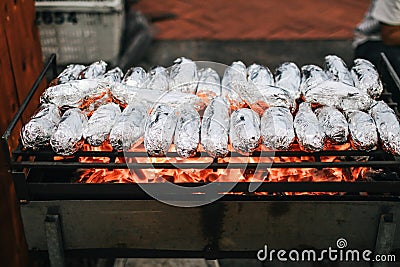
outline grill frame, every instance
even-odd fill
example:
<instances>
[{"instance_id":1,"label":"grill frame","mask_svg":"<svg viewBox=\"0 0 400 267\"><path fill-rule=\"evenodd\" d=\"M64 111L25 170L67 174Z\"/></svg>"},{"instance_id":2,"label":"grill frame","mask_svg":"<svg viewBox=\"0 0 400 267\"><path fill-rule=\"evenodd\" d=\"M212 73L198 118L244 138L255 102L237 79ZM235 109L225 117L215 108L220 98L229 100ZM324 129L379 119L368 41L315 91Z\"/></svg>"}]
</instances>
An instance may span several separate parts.
<instances>
[{"instance_id":1,"label":"grill frame","mask_svg":"<svg viewBox=\"0 0 400 267\"><path fill-rule=\"evenodd\" d=\"M99 168L112 169L125 169L129 167L124 163L115 163L115 158L124 156L123 152L109 151L78 151L74 156L75 162L56 162L52 160L56 154L49 149L40 151L22 150L20 143L15 150L11 150L10 137L17 134L15 128L23 113L31 101L39 86L51 69L53 78L57 75L56 56L52 54L44 68L8 127L2 137L4 151L8 159L18 198L22 200L89 199L149 199L148 195L143 191L140 184L82 184L67 182L61 182L54 178L54 182L42 182L32 181L29 174L35 169L45 171L57 169L68 170ZM272 163L220 163L217 159L205 168L214 170L222 168L254 168L258 167L281 168L314 168L319 169L336 167L340 168L365 166L383 168L387 171L400 173L400 160L380 149L370 152L354 150L346 150L342 151L332 150L311 153L302 151L254 152L253 156L268 157L273 152L275 156L314 157L315 162L296 162ZM365 181L361 182L264 182L253 192L249 192L249 182L238 182L231 191L244 193L244 195L227 195L223 198L227 200L250 199L265 199L269 197L276 197L279 193L272 196L265 196L255 195L256 192L267 192L271 193L284 192L337 192L356 193L356 195L346 197L363 200L369 198L358 196L360 192L377 193L394 193L390 196L380 196L379 199L397 199L396 193L400 193L400 181ZM160 169L172 169L178 167L188 169L204 168L204 163L185 163L180 165L168 163L129 163L130 167L141 169L155 168ZM354 161L332 162L321 162L319 158L324 156L372 156L380 159L366 162ZM382 62L380 69L385 68L391 76L399 91L394 93L400 94L400 80L386 56L382 53ZM109 157L111 163L88 163L76 162L78 157L99 157ZM385 101L399 116L398 105L391 98L392 93L385 91L382 97ZM146 152L133 152L124 155L135 157L148 157ZM180 183L179 185L191 187L201 186L208 183ZM316 200L325 198L320 196L309 196L304 199ZM240 158L240 154L232 152L227 156ZM150 186L163 188L165 184L154 184ZM29 160L33 157L41 160ZM169 156L175 156L172 152ZM331 195L326 199L332 199Z\"/></svg>"}]
</instances>

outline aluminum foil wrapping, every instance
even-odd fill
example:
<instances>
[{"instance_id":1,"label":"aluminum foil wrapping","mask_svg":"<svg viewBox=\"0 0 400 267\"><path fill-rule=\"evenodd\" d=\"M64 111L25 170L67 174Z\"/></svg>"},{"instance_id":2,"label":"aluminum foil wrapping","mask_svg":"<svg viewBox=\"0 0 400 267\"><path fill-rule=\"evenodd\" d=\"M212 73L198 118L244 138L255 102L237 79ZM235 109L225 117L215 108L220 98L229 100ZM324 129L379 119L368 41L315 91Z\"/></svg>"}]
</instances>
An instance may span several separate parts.
<instances>
[{"instance_id":1,"label":"aluminum foil wrapping","mask_svg":"<svg viewBox=\"0 0 400 267\"><path fill-rule=\"evenodd\" d=\"M329 55L325 57L325 70L329 78L335 81L338 81L346 84L352 86L354 86L354 82L351 74L345 62L339 57L335 55Z\"/></svg>"},{"instance_id":2,"label":"aluminum foil wrapping","mask_svg":"<svg viewBox=\"0 0 400 267\"><path fill-rule=\"evenodd\" d=\"M247 108L243 108L232 112L230 119L230 129L229 131L230 141L234 149L238 152L242 154L247 154L252 152L259 146L260 142L261 133L260 132L260 118L258 114L252 110Z\"/></svg>"},{"instance_id":3,"label":"aluminum foil wrapping","mask_svg":"<svg viewBox=\"0 0 400 267\"><path fill-rule=\"evenodd\" d=\"M78 79L79 75L85 68L85 66L84 65L76 64L70 64L72 65L68 65L57 77L57 78L52 81L49 86L52 86L69 82L70 81Z\"/></svg>"},{"instance_id":4,"label":"aluminum foil wrapping","mask_svg":"<svg viewBox=\"0 0 400 267\"><path fill-rule=\"evenodd\" d=\"M96 62L95 62L85 68L79 75L79 79L92 79L97 78L103 75L106 71L107 63L101 60Z\"/></svg>"},{"instance_id":5,"label":"aluminum foil wrapping","mask_svg":"<svg viewBox=\"0 0 400 267\"><path fill-rule=\"evenodd\" d=\"M260 65L254 63L247 68L247 78L251 85L252 85L258 88L259 87L263 87L267 85L275 85L274 77L269 68L264 66Z\"/></svg>"},{"instance_id":6,"label":"aluminum foil wrapping","mask_svg":"<svg viewBox=\"0 0 400 267\"><path fill-rule=\"evenodd\" d=\"M177 152L180 157L185 158L191 157L196 154L200 139L200 129L201 123L199 114L191 105L181 106L178 110L178 118L176 127L175 131L174 140L175 147Z\"/></svg>"},{"instance_id":7,"label":"aluminum foil wrapping","mask_svg":"<svg viewBox=\"0 0 400 267\"><path fill-rule=\"evenodd\" d=\"M198 85L197 86L196 95L198 96L208 105L213 98L221 95L221 87L220 78L218 74L214 69L210 68L206 68L204 69L200 69L198 73L199 79Z\"/></svg>"},{"instance_id":8,"label":"aluminum foil wrapping","mask_svg":"<svg viewBox=\"0 0 400 267\"><path fill-rule=\"evenodd\" d=\"M67 83L54 86L47 88L40 98L40 101L42 104L47 103L51 103L56 105L59 107L83 107L89 103L101 98L108 93L108 86L98 80L90 79L81 80L73 81Z\"/></svg>"},{"instance_id":9,"label":"aluminum foil wrapping","mask_svg":"<svg viewBox=\"0 0 400 267\"><path fill-rule=\"evenodd\" d=\"M96 98L91 101L88 101L81 109L89 118L99 107L111 102L112 102L112 99L111 99L109 94L104 94L104 96L100 98Z\"/></svg>"},{"instance_id":10,"label":"aluminum foil wrapping","mask_svg":"<svg viewBox=\"0 0 400 267\"><path fill-rule=\"evenodd\" d=\"M372 117L367 113L361 111L355 110L345 112L348 123L351 143L354 148L361 150L366 150L368 151L376 148L378 141L378 136L375 123Z\"/></svg>"},{"instance_id":11,"label":"aluminum foil wrapping","mask_svg":"<svg viewBox=\"0 0 400 267\"><path fill-rule=\"evenodd\" d=\"M226 99L222 97L215 97L210 103L205 110L202 121L201 132L201 143L206 152L212 157L217 158L225 157L229 151L228 150L228 136L230 119L229 112L229 105Z\"/></svg>"},{"instance_id":12,"label":"aluminum foil wrapping","mask_svg":"<svg viewBox=\"0 0 400 267\"><path fill-rule=\"evenodd\" d=\"M275 73L275 85L288 91L291 97L296 100L296 99L300 98L301 92L300 93L301 74L300 70L296 64L292 62L285 62L276 68Z\"/></svg>"},{"instance_id":13,"label":"aluminum foil wrapping","mask_svg":"<svg viewBox=\"0 0 400 267\"><path fill-rule=\"evenodd\" d=\"M122 113L116 120L116 122L112 128L109 138L110 139L110 143L114 149L118 150L122 150L126 151L133 147L137 145L142 141L144 134L145 125L147 117L147 109L143 105L139 104L133 104L127 106Z\"/></svg>"},{"instance_id":14,"label":"aluminum foil wrapping","mask_svg":"<svg viewBox=\"0 0 400 267\"><path fill-rule=\"evenodd\" d=\"M140 88L143 87L144 84L147 79L147 75L148 76L146 72L143 68L139 67L133 67L129 69L128 70L122 80L122 83L127 85Z\"/></svg>"},{"instance_id":15,"label":"aluminum foil wrapping","mask_svg":"<svg viewBox=\"0 0 400 267\"><path fill-rule=\"evenodd\" d=\"M83 135L87 142L92 146L99 146L107 139L114 124L116 120L121 114L120 107L114 103L109 103L99 107L93 114L88 121L88 126L84 131Z\"/></svg>"},{"instance_id":16,"label":"aluminum foil wrapping","mask_svg":"<svg viewBox=\"0 0 400 267\"><path fill-rule=\"evenodd\" d=\"M328 80L329 78L325 72L321 67L314 65L303 65L301 69L302 75L300 87L300 91L304 96L310 89L315 87L322 82Z\"/></svg>"},{"instance_id":17,"label":"aluminum foil wrapping","mask_svg":"<svg viewBox=\"0 0 400 267\"><path fill-rule=\"evenodd\" d=\"M31 148L36 149L48 145L51 137L54 133L59 122L61 118L61 113L57 106L50 104L42 104L36 112L31 118L29 122L24 125L21 130L20 135L22 143L25 148Z\"/></svg>"},{"instance_id":18,"label":"aluminum foil wrapping","mask_svg":"<svg viewBox=\"0 0 400 267\"><path fill-rule=\"evenodd\" d=\"M347 142L349 133L348 127L348 123L344 115L337 109L333 107L326 106L319 108L315 111L319 122L323 129L327 138L335 143L342 143Z\"/></svg>"},{"instance_id":19,"label":"aluminum foil wrapping","mask_svg":"<svg viewBox=\"0 0 400 267\"><path fill-rule=\"evenodd\" d=\"M249 84L247 80L247 69L243 62L237 61L232 63L229 67L226 68L221 82L221 95L227 99L233 109L237 109L245 106L245 101L241 96L242 92L248 91Z\"/></svg>"},{"instance_id":20,"label":"aluminum foil wrapping","mask_svg":"<svg viewBox=\"0 0 400 267\"><path fill-rule=\"evenodd\" d=\"M363 59L354 59L354 65L351 70L351 74L354 81L355 86L361 90L368 93L371 97L375 99L379 97L383 90L383 86L378 73L375 67L372 63L367 60Z\"/></svg>"},{"instance_id":21,"label":"aluminum foil wrapping","mask_svg":"<svg viewBox=\"0 0 400 267\"><path fill-rule=\"evenodd\" d=\"M198 96L191 94L184 93L171 91L164 91L148 89L139 88L130 86L123 84L116 84L111 87L111 92L112 96L115 100L123 105L131 104L140 103L144 105L150 109L155 106L159 104L167 105L175 108L181 105L189 104L193 106L198 110L204 108L204 103Z\"/></svg>"},{"instance_id":22,"label":"aluminum foil wrapping","mask_svg":"<svg viewBox=\"0 0 400 267\"><path fill-rule=\"evenodd\" d=\"M177 91L179 92L195 94L198 81L197 66L192 60L182 57L175 60L173 65L170 70L170 89L173 91Z\"/></svg>"},{"instance_id":23,"label":"aluminum foil wrapping","mask_svg":"<svg viewBox=\"0 0 400 267\"><path fill-rule=\"evenodd\" d=\"M87 127L87 118L78 108L73 108L66 111L63 115L55 133L53 135L50 140L51 145L53 150L57 153L61 155L70 155L76 152L82 147L83 143L82 137L84 131Z\"/></svg>"},{"instance_id":24,"label":"aluminum foil wrapping","mask_svg":"<svg viewBox=\"0 0 400 267\"><path fill-rule=\"evenodd\" d=\"M263 140L264 145L270 149L277 150L287 150L295 140L295 134L294 130L293 117L289 109L281 107L272 107L267 109L264 113L261 118L261 133Z\"/></svg>"},{"instance_id":25,"label":"aluminum foil wrapping","mask_svg":"<svg viewBox=\"0 0 400 267\"><path fill-rule=\"evenodd\" d=\"M310 104L304 102L299 105L299 109L295 117L294 122L294 127L297 138L301 149L307 151L319 151L324 148L325 138L324 130L320 125L317 117L312 110Z\"/></svg>"},{"instance_id":26,"label":"aluminum foil wrapping","mask_svg":"<svg viewBox=\"0 0 400 267\"><path fill-rule=\"evenodd\" d=\"M146 79L144 82L143 87L147 89L150 89L164 91L168 91L169 89L169 85L170 81L169 74L167 69L161 66L158 66L150 70Z\"/></svg>"},{"instance_id":27,"label":"aluminum foil wrapping","mask_svg":"<svg viewBox=\"0 0 400 267\"><path fill-rule=\"evenodd\" d=\"M289 92L282 88L274 86L269 85L267 86L258 88L255 90L248 90L242 94L242 96L250 107L259 114L262 115L267 108L272 107L284 107L290 109L293 113L296 107L296 103L295 100L291 98Z\"/></svg>"},{"instance_id":28,"label":"aluminum foil wrapping","mask_svg":"<svg viewBox=\"0 0 400 267\"><path fill-rule=\"evenodd\" d=\"M130 102L130 99L139 94L140 94L141 88L127 85L128 84L122 83L114 83L110 88L110 92L112 97L114 101L124 106L128 105L128 102Z\"/></svg>"},{"instance_id":29,"label":"aluminum foil wrapping","mask_svg":"<svg viewBox=\"0 0 400 267\"><path fill-rule=\"evenodd\" d=\"M400 127L398 118L395 113L386 103L382 101L378 101L370 110L370 114L374 120L384 149L396 155L400 155Z\"/></svg>"},{"instance_id":30,"label":"aluminum foil wrapping","mask_svg":"<svg viewBox=\"0 0 400 267\"><path fill-rule=\"evenodd\" d=\"M159 105L154 108L147 120L145 128L144 141L144 146L148 154L152 156L161 156L165 155L168 151L172 143L175 129L177 122L177 116L174 109L168 106L164 105Z\"/></svg>"},{"instance_id":31,"label":"aluminum foil wrapping","mask_svg":"<svg viewBox=\"0 0 400 267\"><path fill-rule=\"evenodd\" d=\"M123 74L122 70L118 67L116 67L108 71L103 75L99 77L100 80L109 83L114 83L118 82L118 83L122 81Z\"/></svg>"},{"instance_id":32,"label":"aluminum foil wrapping","mask_svg":"<svg viewBox=\"0 0 400 267\"><path fill-rule=\"evenodd\" d=\"M372 100L368 94L352 86L347 85L343 83L329 80L323 82L316 86L308 90L304 95L305 101L314 104L325 106L331 106L337 108L341 110L368 110L372 104Z\"/></svg>"}]
</instances>

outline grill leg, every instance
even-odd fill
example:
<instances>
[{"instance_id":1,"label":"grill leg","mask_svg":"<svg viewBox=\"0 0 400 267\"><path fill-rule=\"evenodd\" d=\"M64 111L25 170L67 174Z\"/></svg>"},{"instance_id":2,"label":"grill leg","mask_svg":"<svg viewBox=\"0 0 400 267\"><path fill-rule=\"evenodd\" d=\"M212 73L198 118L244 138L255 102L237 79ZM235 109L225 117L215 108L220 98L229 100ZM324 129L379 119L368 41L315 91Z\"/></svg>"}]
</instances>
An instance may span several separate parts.
<instances>
[{"instance_id":1,"label":"grill leg","mask_svg":"<svg viewBox=\"0 0 400 267\"><path fill-rule=\"evenodd\" d=\"M393 219L393 214L382 214L380 218L376 242L375 247L375 254L385 255L392 254L393 244L395 236L396 225ZM372 267L382 267L389 266L394 262L374 262Z\"/></svg>"},{"instance_id":2,"label":"grill leg","mask_svg":"<svg viewBox=\"0 0 400 267\"><path fill-rule=\"evenodd\" d=\"M63 243L61 229L61 223L59 215L53 215L47 214L45 220L45 228L47 244L50 263L52 267L64 267L65 265L64 256Z\"/></svg>"}]
</instances>

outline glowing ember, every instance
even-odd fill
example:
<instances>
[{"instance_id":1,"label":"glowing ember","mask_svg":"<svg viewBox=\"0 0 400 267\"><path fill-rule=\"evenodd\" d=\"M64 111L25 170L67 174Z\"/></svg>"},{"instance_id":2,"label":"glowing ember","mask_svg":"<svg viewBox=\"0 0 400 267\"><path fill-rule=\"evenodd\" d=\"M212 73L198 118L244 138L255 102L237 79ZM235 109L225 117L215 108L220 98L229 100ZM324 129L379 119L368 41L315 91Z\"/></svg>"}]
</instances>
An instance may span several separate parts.
<instances>
[{"instance_id":1,"label":"glowing ember","mask_svg":"<svg viewBox=\"0 0 400 267\"><path fill-rule=\"evenodd\" d=\"M133 183L137 182L146 183L157 183L169 181L175 183L187 183L210 182L216 181L223 182L299 182L306 181L310 182L329 181L354 181L363 177L370 168L362 167L353 167L349 168L326 168L322 169L310 168L268 168L255 170L250 168L244 169L199 169L135 169L131 171L128 169L86 169L79 172L79 183ZM276 163L291 162L315 162L315 158L311 156L304 157L257 157L253 156L247 157L229 157L218 159L218 163L271 163L271 161ZM128 158L129 162L138 163L202 163L205 165L212 163L213 159L202 153L205 156L186 159L175 157L144 157ZM109 163L111 160L107 157L79 157L79 162ZM112 147L109 143L105 143L99 147L92 147L85 144L83 150L88 151L112 151ZM346 160L335 156L321 156L320 162L338 162ZM342 145L328 145L328 150L346 150L351 149L350 143ZM117 157L114 163L126 163L125 157ZM146 152L142 145L131 151L133 152ZM258 151L265 151L267 150L262 144ZM295 151L299 150L298 146L294 145L292 149ZM170 151L175 153L175 148L172 146ZM204 152L200 146L199 152ZM57 157L59 161L63 157Z\"/></svg>"}]
</instances>

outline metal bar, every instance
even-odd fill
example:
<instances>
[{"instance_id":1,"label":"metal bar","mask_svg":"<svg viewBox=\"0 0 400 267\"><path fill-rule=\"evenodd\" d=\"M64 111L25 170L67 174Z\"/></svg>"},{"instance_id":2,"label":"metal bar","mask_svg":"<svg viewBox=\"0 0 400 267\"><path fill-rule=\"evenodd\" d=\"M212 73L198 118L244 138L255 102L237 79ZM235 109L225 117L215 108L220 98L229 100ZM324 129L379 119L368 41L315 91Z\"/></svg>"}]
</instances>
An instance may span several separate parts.
<instances>
[{"instance_id":1,"label":"metal bar","mask_svg":"<svg viewBox=\"0 0 400 267\"><path fill-rule=\"evenodd\" d=\"M375 247L375 254L386 255L393 254L392 250L395 236L396 225L393 221L393 214L381 214L380 218L378 230ZM390 266L391 262L374 262L372 267L381 267Z\"/></svg>"},{"instance_id":2,"label":"metal bar","mask_svg":"<svg viewBox=\"0 0 400 267\"><path fill-rule=\"evenodd\" d=\"M54 215L47 214L45 220L45 229L47 244L47 248L48 250L50 263L52 267L65 267L63 242L61 230L61 222L58 214Z\"/></svg>"},{"instance_id":3,"label":"metal bar","mask_svg":"<svg viewBox=\"0 0 400 267\"><path fill-rule=\"evenodd\" d=\"M346 192L353 196L358 196L359 198L350 200L372 200L377 197L381 201L387 199L400 201L400 184L397 182L264 182L253 192L249 192L249 187L250 183L242 182L239 183L225 182L223 183L213 183L213 192L217 192L221 194L226 194L226 188L232 188L229 193L242 193L242 195L238 194L228 194L224 196L230 200L247 200L256 198L262 200L266 198L285 200L285 195L258 195L255 193L298 192ZM54 199L58 200L62 199L66 200L77 199L133 199L137 200L152 199L142 188L150 187L169 199L185 198L185 195L173 195L168 192L168 184L161 183L147 184L85 184L37 183L31 183L29 186L31 200L49 200ZM198 187L198 195L195 196L191 195L189 199L193 200L196 196L200 199L205 197L200 193L205 193L203 186L208 183L180 183L176 185L184 187ZM359 196L359 192L378 193L394 193L392 196ZM318 196L307 195L303 200L315 200ZM341 195L336 199L342 201L346 200L345 196ZM328 200L332 200L335 196L327 196Z\"/></svg>"},{"instance_id":4,"label":"metal bar","mask_svg":"<svg viewBox=\"0 0 400 267\"><path fill-rule=\"evenodd\" d=\"M108 169L190 169L250 169L289 168L314 168L318 169L323 168L340 168L363 167L385 168L392 167L400 168L400 161L374 161L360 162L356 161L334 162L292 162L250 163L170 163L127 163L104 163L88 162L90 163L74 162L53 162L37 161L33 162L29 161L22 161L20 162L12 163L11 166L15 168L33 168L72 169L89 169L93 168Z\"/></svg>"},{"instance_id":5,"label":"metal bar","mask_svg":"<svg viewBox=\"0 0 400 267\"><path fill-rule=\"evenodd\" d=\"M380 54L382 59L384 62L388 71L396 85L399 92L396 93L400 93L400 79L397 74L390 62L386 56L382 51Z\"/></svg>"},{"instance_id":6,"label":"metal bar","mask_svg":"<svg viewBox=\"0 0 400 267\"><path fill-rule=\"evenodd\" d=\"M294 151L256 151L252 153L249 157L297 157L307 156L311 157L338 156L384 156L382 155L393 156L381 149L379 150L368 151L358 150L326 150L318 152ZM145 152L136 151L132 152L112 151L79 151L69 157L124 157L128 158L133 157L149 157L149 155ZM44 150L38 151L17 149L12 153L16 156L34 156L38 157L43 156L49 157L50 156L60 156L51 150ZM229 152L226 157L247 157L235 152ZM167 157L179 157L179 155L175 152L168 152ZM194 158L202 156L201 152L197 152ZM150 156L153 158L157 158L157 156Z\"/></svg>"},{"instance_id":7,"label":"metal bar","mask_svg":"<svg viewBox=\"0 0 400 267\"><path fill-rule=\"evenodd\" d=\"M32 87L16 113L2 136L2 141L3 145L4 153L8 162L11 162L9 146L9 139L13 130L18 122L21 118L22 114L27 107L30 101L36 92L40 85L40 84L45 77L51 67L53 71L53 73L56 68L56 55L52 54L48 60L39 76L34 83Z\"/></svg>"}]
</instances>

